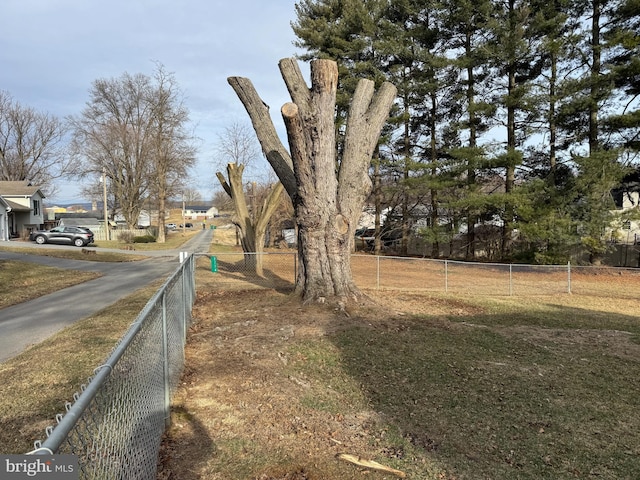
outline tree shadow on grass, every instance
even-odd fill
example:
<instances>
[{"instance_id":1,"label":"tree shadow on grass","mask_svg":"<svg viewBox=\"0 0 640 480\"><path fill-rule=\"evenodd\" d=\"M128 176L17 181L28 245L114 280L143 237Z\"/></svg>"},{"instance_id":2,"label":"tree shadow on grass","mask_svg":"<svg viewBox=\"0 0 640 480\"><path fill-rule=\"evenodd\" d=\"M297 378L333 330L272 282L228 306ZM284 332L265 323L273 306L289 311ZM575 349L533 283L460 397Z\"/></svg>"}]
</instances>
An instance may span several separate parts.
<instances>
[{"instance_id":1,"label":"tree shadow on grass","mask_svg":"<svg viewBox=\"0 0 640 480\"><path fill-rule=\"evenodd\" d=\"M216 446L209 435L205 426L185 407L181 405L172 406L172 426L163 437L159 455L157 480L167 479L194 480L201 478L202 464L206 463L216 452ZM184 468L186 464L190 468Z\"/></svg>"},{"instance_id":2,"label":"tree shadow on grass","mask_svg":"<svg viewBox=\"0 0 640 480\"><path fill-rule=\"evenodd\" d=\"M508 478L529 479L552 478L586 478L596 474L603 478L632 478L640 469L640 417L636 414L640 404L640 381L636 375L640 357L618 356L610 345L587 342L560 341L552 335L532 335L498 315L458 316L456 322L434 317L401 317L358 324L333 334L330 339L339 348L345 372L358 383L375 411L398 432L385 451L408 457L410 450L434 457L449 468L456 478L483 479ZM607 314L613 325L638 324L638 317ZM565 309L562 314L577 317L586 315L579 309ZM525 325L530 332L548 327Z\"/></svg>"},{"instance_id":3,"label":"tree shadow on grass","mask_svg":"<svg viewBox=\"0 0 640 480\"><path fill-rule=\"evenodd\" d=\"M216 281L222 284L227 288L235 284L242 288L247 288L247 283L262 288L266 288L273 289L280 293L289 293L294 289L293 273L290 274L291 278L286 278L288 275L265 267L263 270L263 276L259 276L253 272L243 259L235 262L222 260L218 256L217 261L217 271L210 274L218 276Z\"/></svg>"}]
</instances>

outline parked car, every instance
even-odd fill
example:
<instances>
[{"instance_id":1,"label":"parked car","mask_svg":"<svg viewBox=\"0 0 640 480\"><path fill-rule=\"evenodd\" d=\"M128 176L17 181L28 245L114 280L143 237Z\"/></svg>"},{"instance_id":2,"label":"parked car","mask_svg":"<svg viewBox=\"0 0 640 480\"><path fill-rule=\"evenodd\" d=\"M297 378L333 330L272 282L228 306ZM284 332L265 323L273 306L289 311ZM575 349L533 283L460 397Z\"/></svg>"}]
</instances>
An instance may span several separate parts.
<instances>
[{"instance_id":1,"label":"parked car","mask_svg":"<svg viewBox=\"0 0 640 480\"><path fill-rule=\"evenodd\" d=\"M34 241L38 244L53 243L73 245L80 247L85 246L94 242L94 233L89 229L84 227L68 226L59 226L47 231L35 231L30 234L30 240Z\"/></svg>"},{"instance_id":2,"label":"parked car","mask_svg":"<svg viewBox=\"0 0 640 480\"><path fill-rule=\"evenodd\" d=\"M184 224L184 228L192 228L193 226L193 224L188 222ZM180 223L179 228L183 228L183 224L181 224Z\"/></svg>"},{"instance_id":3,"label":"parked car","mask_svg":"<svg viewBox=\"0 0 640 480\"><path fill-rule=\"evenodd\" d=\"M168 223L164 226L169 230L173 230L177 228L177 225L174 223Z\"/></svg>"}]
</instances>

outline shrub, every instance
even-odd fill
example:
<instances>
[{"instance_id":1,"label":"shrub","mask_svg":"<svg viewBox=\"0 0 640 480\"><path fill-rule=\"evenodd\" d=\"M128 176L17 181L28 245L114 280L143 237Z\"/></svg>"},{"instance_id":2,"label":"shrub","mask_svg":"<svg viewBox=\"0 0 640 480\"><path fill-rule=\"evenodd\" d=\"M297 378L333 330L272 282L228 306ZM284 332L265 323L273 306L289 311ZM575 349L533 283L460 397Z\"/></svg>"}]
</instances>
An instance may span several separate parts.
<instances>
[{"instance_id":1,"label":"shrub","mask_svg":"<svg viewBox=\"0 0 640 480\"><path fill-rule=\"evenodd\" d=\"M142 236L137 236L133 238L133 243L153 243L157 240L154 236L150 235L146 235Z\"/></svg>"},{"instance_id":2,"label":"shrub","mask_svg":"<svg viewBox=\"0 0 640 480\"><path fill-rule=\"evenodd\" d=\"M127 243L132 243L134 236L133 232L127 231L123 231L118 234L118 239L120 242Z\"/></svg>"}]
</instances>

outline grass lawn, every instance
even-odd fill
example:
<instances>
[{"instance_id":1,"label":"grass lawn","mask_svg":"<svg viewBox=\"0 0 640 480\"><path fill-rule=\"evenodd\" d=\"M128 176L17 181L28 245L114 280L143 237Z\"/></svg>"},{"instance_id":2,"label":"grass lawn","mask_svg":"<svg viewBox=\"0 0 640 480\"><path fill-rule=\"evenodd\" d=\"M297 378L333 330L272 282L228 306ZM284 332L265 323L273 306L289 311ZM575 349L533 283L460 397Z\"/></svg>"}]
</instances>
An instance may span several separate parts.
<instances>
[{"instance_id":1,"label":"grass lawn","mask_svg":"<svg viewBox=\"0 0 640 480\"><path fill-rule=\"evenodd\" d=\"M166 236L166 241L162 244L153 242L149 243L133 243L131 244L116 240L104 241L106 240L98 241L91 247L115 249L132 248L136 251L144 252L144 251L167 250L175 249L181 246L186 241L193 236L197 234L200 230L194 228L185 230L179 229L169 232Z\"/></svg>"},{"instance_id":2,"label":"grass lawn","mask_svg":"<svg viewBox=\"0 0 640 480\"><path fill-rule=\"evenodd\" d=\"M222 291L216 287L215 274L199 272L199 300L194 314L197 320L187 347L187 374L175 400L174 423L163 449L164 478L302 479L359 479L370 469L338 460L340 453L371 460L405 473L408 479L640 479L640 323L636 300L572 295L495 298L395 291L369 291L378 305L352 310L349 317L317 306L300 307L283 292L254 289ZM370 478L397 478L393 473L375 472Z\"/></svg>"},{"instance_id":3,"label":"grass lawn","mask_svg":"<svg viewBox=\"0 0 640 480\"><path fill-rule=\"evenodd\" d=\"M589 310L538 305L523 308L519 302L494 304L486 300L470 299L476 314L461 317L419 316L350 327L311 347L319 351L334 352L344 378L357 385L375 412L381 413L388 428L397 434L392 450L406 452L400 465L418 477L422 474L410 457L436 460L453 478L517 478L521 479L562 478L638 478L640 471L640 379L637 374L640 361L640 319L634 315L601 315ZM328 343L332 348L323 348L322 343Z\"/></svg>"},{"instance_id":4,"label":"grass lawn","mask_svg":"<svg viewBox=\"0 0 640 480\"><path fill-rule=\"evenodd\" d=\"M397 478L393 473L375 472L338 458L341 453L380 463L416 479L634 479L640 477L640 321L636 299L577 295L497 297L394 291L368 291L376 305L363 305L346 315L320 305L300 306L283 291L263 289L222 290L204 261L197 274L198 298L186 353L187 367L174 401L172 426L163 445L161 478L290 479L326 479ZM0 366L0 453L21 453L27 451L79 387L108 354L155 289L142 290L88 320L80 322Z\"/></svg>"},{"instance_id":5,"label":"grass lawn","mask_svg":"<svg viewBox=\"0 0 640 480\"><path fill-rule=\"evenodd\" d=\"M102 251L90 249L59 249L42 247L34 248L23 246L8 246L0 245L0 251L4 251L16 253L21 253L29 255L47 256L59 258L64 258L74 260L83 260L101 262L127 262L140 260L146 258L145 256L132 254L114 252Z\"/></svg>"},{"instance_id":6,"label":"grass lawn","mask_svg":"<svg viewBox=\"0 0 640 480\"><path fill-rule=\"evenodd\" d=\"M103 362L132 322L161 284L160 283L140 290L95 315L66 328L40 344L35 345L16 357L0 364L0 454L20 454L32 450L34 441L46 438L45 427L55 424L55 415L64 412L64 402L72 400L73 393L92 375L95 368Z\"/></svg>"},{"instance_id":7,"label":"grass lawn","mask_svg":"<svg viewBox=\"0 0 640 480\"><path fill-rule=\"evenodd\" d=\"M0 260L0 284L11 288L0 288L0 309L39 297L70 286L85 282L100 276L98 272L86 272L55 268L21 261L8 261Z\"/></svg>"},{"instance_id":8,"label":"grass lawn","mask_svg":"<svg viewBox=\"0 0 640 480\"><path fill-rule=\"evenodd\" d=\"M87 272L44 266L25 261L7 260L0 259L0 285L11 287L0 289L0 309L26 301L96 278L101 275L96 272ZM70 259L103 262L127 262L140 260L147 257L114 252L97 252L93 254L88 254L81 249L58 249L36 248L0 245L0 250L10 252Z\"/></svg>"}]
</instances>

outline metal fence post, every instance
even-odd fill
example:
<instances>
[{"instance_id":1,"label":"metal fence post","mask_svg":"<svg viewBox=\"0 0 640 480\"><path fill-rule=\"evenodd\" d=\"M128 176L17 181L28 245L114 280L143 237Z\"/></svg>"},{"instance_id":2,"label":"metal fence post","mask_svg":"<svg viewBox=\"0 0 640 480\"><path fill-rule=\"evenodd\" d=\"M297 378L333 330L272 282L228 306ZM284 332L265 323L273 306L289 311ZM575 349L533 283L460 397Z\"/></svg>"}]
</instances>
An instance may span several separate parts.
<instances>
[{"instance_id":1,"label":"metal fence post","mask_svg":"<svg viewBox=\"0 0 640 480\"><path fill-rule=\"evenodd\" d=\"M187 269L193 260L193 256L190 256L185 263L182 268L181 286L182 288L183 309L182 310L182 331L183 347L186 343L187 334L188 314L188 309L191 302L191 297L190 290L187 285ZM184 358L184 348L183 350L183 360ZM189 301L186 299L189 298Z\"/></svg>"},{"instance_id":2,"label":"metal fence post","mask_svg":"<svg viewBox=\"0 0 640 480\"><path fill-rule=\"evenodd\" d=\"M162 319L163 365L164 387L164 400L165 422L165 426L169 427L171 422L170 415L170 374L169 353L168 336L167 315L166 292L163 292L162 299Z\"/></svg>"},{"instance_id":3,"label":"metal fence post","mask_svg":"<svg viewBox=\"0 0 640 480\"><path fill-rule=\"evenodd\" d=\"M444 261L445 271L445 293L449 292L448 291L448 261L446 260Z\"/></svg>"},{"instance_id":4,"label":"metal fence post","mask_svg":"<svg viewBox=\"0 0 640 480\"><path fill-rule=\"evenodd\" d=\"M572 293L571 282L571 265L570 260L567 265L568 281L568 293L570 294Z\"/></svg>"},{"instance_id":5,"label":"metal fence post","mask_svg":"<svg viewBox=\"0 0 640 480\"><path fill-rule=\"evenodd\" d=\"M513 294L513 289L512 270L512 264L509 264L509 296L512 296Z\"/></svg>"}]
</instances>

